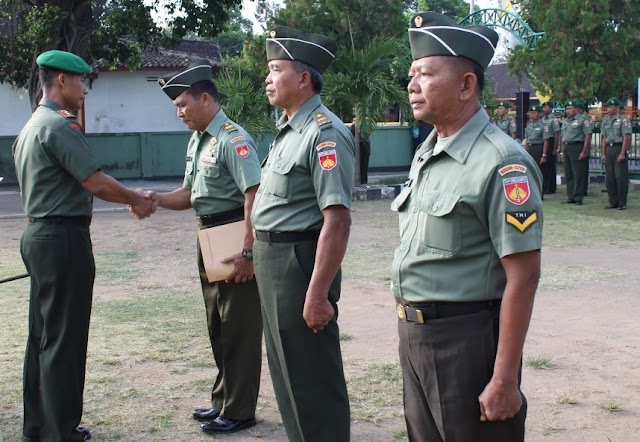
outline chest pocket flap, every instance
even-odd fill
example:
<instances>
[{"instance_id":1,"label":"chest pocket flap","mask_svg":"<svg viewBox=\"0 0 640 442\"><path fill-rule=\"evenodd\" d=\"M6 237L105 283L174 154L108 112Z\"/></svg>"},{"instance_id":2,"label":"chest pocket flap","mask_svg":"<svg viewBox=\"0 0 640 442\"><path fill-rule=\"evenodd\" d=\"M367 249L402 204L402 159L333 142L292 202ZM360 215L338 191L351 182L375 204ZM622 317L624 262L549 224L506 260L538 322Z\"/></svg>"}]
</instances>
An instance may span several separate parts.
<instances>
[{"instance_id":1,"label":"chest pocket flap","mask_svg":"<svg viewBox=\"0 0 640 442\"><path fill-rule=\"evenodd\" d=\"M438 217L442 217L450 213L454 208L460 197L454 194L450 194L432 190L428 190L424 196L420 200L417 207L422 211L430 215Z\"/></svg>"},{"instance_id":2,"label":"chest pocket flap","mask_svg":"<svg viewBox=\"0 0 640 442\"><path fill-rule=\"evenodd\" d=\"M286 176L292 169L295 164L295 161L280 157L276 157L271 161L270 168L271 172L268 183L266 187L267 192L281 198L288 198L290 192L291 180Z\"/></svg>"},{"instance_id":3,"label":"chest pocket flap","mask_svg":"<svg viewBox=\"0 0 640 442\"><path fill-rule=\"evenodd\" d=\"M425 252L439 255L445 257L451 257L457 253L461 247L461 233L460 218L455 214L454 209L460 198L458 195L429 190L421 198L417 206L420 211L427 214L422 220L420 231L421 241Z\"/></svg>"}]
</instances>

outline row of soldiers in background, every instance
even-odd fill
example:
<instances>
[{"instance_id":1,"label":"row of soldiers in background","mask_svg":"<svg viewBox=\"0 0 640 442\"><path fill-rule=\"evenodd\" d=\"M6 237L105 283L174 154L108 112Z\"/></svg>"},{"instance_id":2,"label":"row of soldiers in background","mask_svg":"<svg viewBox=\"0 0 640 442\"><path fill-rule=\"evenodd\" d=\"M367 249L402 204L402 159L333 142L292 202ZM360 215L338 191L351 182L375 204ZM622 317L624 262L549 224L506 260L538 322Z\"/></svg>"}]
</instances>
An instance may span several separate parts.
<instances>
[{"instance_id":1,"label":"row of soldiers in background","mask_svg":"<svg viewBox=\"0 0 640 442\"><path fill-rule=\"evenodd\" d=\"M559 154L563 162L567 187L567 199L561 202L566 204L582 205L588 189L589 159L593 121L584 102L577 100L570 100L565 105L566 117L561 121L554 115L551 103L530 106L528 114L529 121L525 129L525 137L524 146L538 164L543 175L543 189L545 194L552 194L556 192L556 158ZM632 130L630 120L620 113L621 103L617 97L611 97L605 104L607 115L602 119L601 130L602 161L605 165L606 181L606 188L608 195L608 204L604 209L626 209L628 189L628 168L627 153L630 147ZM495 125L516 140L516 120L508 114L511 105L507 102L498 103ZM485 107L491 116L490 108Z\"/></svg>"}]
</instances>

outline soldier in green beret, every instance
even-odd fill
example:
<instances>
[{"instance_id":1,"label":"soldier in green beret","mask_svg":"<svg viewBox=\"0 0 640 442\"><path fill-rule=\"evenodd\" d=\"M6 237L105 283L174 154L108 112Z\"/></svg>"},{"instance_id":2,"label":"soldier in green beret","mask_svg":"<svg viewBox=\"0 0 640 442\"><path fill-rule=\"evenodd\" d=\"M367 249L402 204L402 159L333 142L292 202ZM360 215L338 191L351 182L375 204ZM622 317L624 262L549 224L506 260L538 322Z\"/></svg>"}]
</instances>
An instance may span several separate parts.
<instances>
[{"instance_id":1,"label":"soldier in green beret","mask_svg":"<svg viewBox=\"0 0 640 442\"><path fill-rule=\"evenodd\" d=\"M612 97L605 103L607 114L603 119L601 127L602 161L605 165L606 185L609 203L605 208L622 210L626 209L628 189L628 167L627 154L631 144L632 127L629 119L620 114L621 101L616 97Z\"/></svg>"},{"instance_id":2,"label":"soldier in green beret","mask_svg":"<svg viewBox=\"0 0 640 442\"><path fill-rule=\"evenodd\" d=\"M525 129L525 148L533 158L538 165L541 171L543 179L543 183L546 182L547 164L548 159L550 132L549 126L544 124L540 119L540 115L542 111L542 107L538 105L534 105L529 107L528 115L530 120Z\"/></svg>"},{"instance_id":3,"label":"soldier in green beret","mask_svg":"<svg viewBox=\"0 0 640 442\"><path fill-rule=\"evenodd\" d=\"M92 214L92 195L111 202L129 204L136 215L142 218L151 214L154 204L141 193L128 189L101 171L101 166L91 152L74 112L82 108L88 90L84 84L85 75L90 72L90 66L81 58L69 52L54 50L38 55L39 77L43 90L43 97L34 113L18 136L13 146L15 166L28 223L21 239L21 254L31 281L29 312L29 329L23 377L24 395L24 411L23 442L44 440L59 441L79 441L91 439L87 428L78 427L82 416L87 347L95 268L89 228Z\"/></svg>"},{"instance_id":4,"label":"soldier in green beret","mask_svg":"<svg viewBox=\"0 0 640 442\"><path fill-rule=\"evenodd\" d=\"M255 268L261 299L268 360L276 397L288 439L293 442L346 442L350 440L350 409L343 369L337 318L341 284L341 265L347 246L351 221L350 212L355 161L355 145L353 137L341 120L322 104L319 94L323 86L323 72L335 57L337 44L325 36L309 34L285 27L276 27L269 32L266 44L269 73L266 79L266 94L271 104L285 110L277 125L279 131L263 164L261 185L257 193L252 215L255 232Z\"/></svg>"},{"instance_id":5,"label":"soldier in green beret","mask_svg":"<svg viewBox=\"0 0 640 442\"><path fill-rule=\"evenodd\" d=\"M206 313L210 342L218 372L212 388L210 406L194 409L192 415L197 420L206 422L200 425L202 430L209 433L232 433L256 425L255 414L259 390L262 356L262 325L260 303L253 267L253 234L250 221L250 215L256 191L260 182L260 167L254 141L244 129L229 119L219 105L218 94L212 75L212 68L208 60L196 60L180 72L170 74L158 80L162 89L173 102L178 115L193 133L187 147L186 166L183 186L171 192L154 194L159 206L175 210L195 209L200 230L244 220L244 237L242 250L225 261L234 264L234 270L226 281L209 282L203 260L200 241L197 245L198 266Z\"/></svg>"},{"instance_id":6,"label":"soldier in green beret","mask_svg":"<svg viewBox=\"0 0 640 442\"><path fill-rule=\"evenodd\" d=\"M495 123L503 132L511 136L515 140L517 135L516 134L517 131L515 119L508 114L511 105L509 102L503 101L498 103L497 108L497 114L498 116Z\"/></svg>"},{"instance_id":7,"label":"soldier in green beret","mask_svg":"<svg viewBox=\"0 0 640 442\"><path fill-rule=\"evenodd\" d=\"M577 112L581 104L576 100L570 100L565 105L566 117L563 121L562 128L562 149L560 153L563 160L567 190L567 199L561 202L564 204L571 204L582 205L584 197L586 194L585 189L588 185L588 163L591 140L592 129L589 119L580 117Z\"/></svg>"},{"instance_id":8,"label":"soldier in green beret","mask_svg":"<svg viewBox=\"0 0 640 442\"><path fill-rule=\"evenodd\" d=\"M587 121L593 129L594 118L589 114L589 107L586 102L581 100L577 100L578 104L577 112L578 111L577 116ZM583 182L582 193L586 197L588 193L589 175L589 161L587 157L587 160L581 164L583 168L583 174L585 174L586 178Z\"/></svg>"},{"instance_id":9,"label":"soldier in green beret","mask_svg":"<svg viewBox=\"0 0 640 442\"><path fill-rule=\"evenodd\" d=\"M409 35L413 61L409 71L409 98L415 119L432 123L435 129L416 152L407 182L391 208L399 213L400 240L392 265L391 288L397 304L400 361L403 373L405 418L410 441L514 442L524 440L526 402L520 388L522 350L531 314L540 271L540 251L542 243L542 178L538 167L521 146L490 122L479 101L484 81L484 74L499 40L496 32L484 26L461 27L448 17L430 11L412 16Z\"/></svg>"},{"instance_id":10,"label":"soldier in green beret","mask_svg":"<svg viewBox=\"0 0 640 442\"><path fill-rule=\"evenodd\" d=\"M549 144L547 152L546 171L546 179L543 184L544 192L546 194L555 194L557 185L556 176L557 175L556 162L560 138L560 123L553 113L553 105L549 102L545 102L542 106L543 115L541 118L542 122L549 128Z\"/></svg>"},{"instance_id":11,"label":"soldier in green beret","mask_svg":"<svg viewBox=\"0 0 640 442\"><path fill-rule=\"evenodd\" d=\"M495 124L494 108L490 105L486 104L482 104L483 109L486 111L490 119L490 123L491 122Z\"/></svg>"}]
</instances>

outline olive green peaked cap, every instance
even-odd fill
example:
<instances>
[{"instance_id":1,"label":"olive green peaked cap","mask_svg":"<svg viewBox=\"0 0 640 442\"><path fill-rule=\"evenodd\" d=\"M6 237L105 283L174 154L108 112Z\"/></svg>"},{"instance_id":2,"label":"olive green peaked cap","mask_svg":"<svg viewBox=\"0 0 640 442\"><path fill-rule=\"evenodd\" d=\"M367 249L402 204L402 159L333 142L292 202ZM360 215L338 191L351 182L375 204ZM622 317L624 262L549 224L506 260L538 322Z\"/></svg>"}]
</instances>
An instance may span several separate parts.
<instances>
[{"instance_id":1,"label":"olive green peaked cap","mask_svg":"<svg viewBox=\"0 0 640 442\"><path fill-rule=\"evenodd\" d=\"M413 60L431 56L458 56L467 58L474 61L485 70L493 57L499 40L497 33L491 29L481 26L461 27L453 19L441 14L430 12L423 12L415 15L410 19L409 38Z\"/></svg>"},{"instance_id":2,"label":"olive green peaked cap","mask_svg":"<svg viewBox=\"0 0 640 442\"><path fill-rule=\"evenodd\" d=\"M191 86L196 83L208 80L213 82L213 70L209 61L205 59L200 59L189 64L187 67L180 71L172 73L159 79L159 83L163 91L168 95L171 100L174 100Z\"/></svg>"},{"instance_id":3,"label":"olive green peaked cap","mask_svg":"<svg viewBox=\"0 0 640 442\"><path fill-rule=\"evenodd\" d=\"M87 74L91 72L91 68L87 62L80 57L72 53L58 50L52 50L42 53L37 57L36 62L39 67L48 68L70 73L81 74Z\"/></svg>"},{"instance_id":4,"label":"olive green peaked cap","mask_svg":"<svg viewBox=\"0 0 640 442\"><path fill-rule=\"evenodd\" d=\"M529 111L533 111L542 112L542 106L538 105L532 105L529 107Z\"/></svg>"},{"instance_id":5,"label":"olive green peaked cap","mask_svg":"<svg viewBox=\"0 0 640 442\"><path fill-rule=\"evenodd\" d=\"M280 59L301 61L322 73L335 58L337 50L337 43L330 38L321 35L304 33L295 29L279 26L274 28L269 32L269 36L266 40L266 49L268 61Z\"/></svg>"},{"instance_id":6,"label":"olive green peaked cap","mask_svg":"<svg viewBox=\"0 0 640 442\"><path fill-rule=\"evenodd\" d=\"M606 101L605 106L622 106L622 104L620 100L616 97L611 97Z\"/></svg>"}]
</instances>

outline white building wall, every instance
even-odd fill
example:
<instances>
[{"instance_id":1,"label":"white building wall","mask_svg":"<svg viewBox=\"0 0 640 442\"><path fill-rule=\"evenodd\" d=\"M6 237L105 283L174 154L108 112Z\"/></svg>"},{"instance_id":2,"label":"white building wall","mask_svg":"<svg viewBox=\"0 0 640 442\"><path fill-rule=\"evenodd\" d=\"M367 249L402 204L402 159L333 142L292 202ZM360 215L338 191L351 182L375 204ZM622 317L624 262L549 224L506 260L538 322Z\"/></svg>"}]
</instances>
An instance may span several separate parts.
<instances>
[{"instance_id":1,"label":"white building wall","mask_svg":"<svg viewBox=\"0 0 640 442\"><path fill-rule=\"evenodd\" d=\"M85 100L85 124L87 133L165 132L188 130L177 116L171 101L161 89L157 81L158 76L166 75L166 72L143 71L133 72L115 71L111 72L100 72L98 79L94 81ZM29 100L26 90L16 91L5 84L0 84L0 136L13 136L18 134L31 115Z\"/></svg>"}]
</instances>

